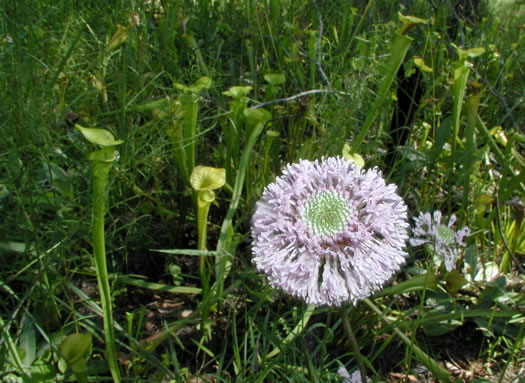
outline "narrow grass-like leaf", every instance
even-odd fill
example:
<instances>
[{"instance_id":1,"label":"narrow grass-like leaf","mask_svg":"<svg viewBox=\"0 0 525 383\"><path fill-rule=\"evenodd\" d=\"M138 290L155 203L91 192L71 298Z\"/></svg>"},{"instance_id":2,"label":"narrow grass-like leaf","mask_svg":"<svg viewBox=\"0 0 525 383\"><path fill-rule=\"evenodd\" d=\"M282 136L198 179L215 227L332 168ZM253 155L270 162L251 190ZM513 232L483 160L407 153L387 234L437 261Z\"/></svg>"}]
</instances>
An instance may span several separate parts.
<instances>
[{"instance_id":1,"label":"narrow grass-like leaf","mask_svg":"<svg viewBox=\"0 0 525 383\"><path fill-rule=\"evenodd\" d=\"M227 246L228 234L231 228L233 217L241 198L245 178L252 150L259 136L262 132L265 125L266 120L268 120L270 115L267 111L260 122L256 123L252 129L247 141L239 163L239 168L236 175L232 199L222 225L217 246L217 250L220 254ZM231 264L231 260L229 260L222 255L217 255L215 262L215 274L216 280L214 287L220 296L224 288L224 282L230 270Z\"/></svg>"},{"instance_id":2,"label":"narrow grass-like leaf","mask_svg":"<svg viewBox=\"0 0 525 383\"><path fill-rule=\"evenodd\" d=\"M125 284L134 286L155 291L161 291L168 292L176 294L199 294L203 291L199 288L180 286L173 286L162 284L150 282L144 280L133 278L123 275L119 275L116 280Z\"/></svg>"},{"instance_id":3,"label":"narrow grass-like leaf","mask_svg":"<svg viewBox=\"0 0 525 383\"><path fill-rule=\"evenodd\" d=\"M398 295L410 292L426 290L433 290L437 289L437 277L434 275L426 275L419 275L412 278L399 283L393 286L388 287L376 294L377 297L392 296Z\"/></svg>"},{"instance_id":4,"label":"narrow grass-like leaf","mask_svg":"<svg viewBox=\"0 0 525 383\"><path fill-rule=\"evenodd\" d=\"M266 359L270 359L280 353L281 349L285 347L289 343L295 339L304 329L308 323L312 315L315 310L315 305L311 304L307 305L302 317L294 329L288 334L279 347L275 347L271 352L266 355Z\"/></svg>"},{"instance_id":5,"label":"narrow grass-like leaf","mask_svg":"<svg viewBox=\"0 0 525 383\"><path fill-rule=\"evenodd\" d=\"M450 382L450 378L451 376L450 372L443 367L409 339L406 335L395 326L386 318L384 313L368 298L363 300L381 319L389 325L392 329L403 341L411 350L419 361L425 365L432 373L436 378L443 382Z\"/></svg>"},{"instance_id":6,"label":"narrow grass-like leaf","mask_svg":"<svg viewBox=\"0 0 525 383\"><path fill-rule=\"evenodd\" d=\"M363 123L357 136L353 141L350 154L355 154L366 136L370 128L376 119L379 112L384 104L391 99L390 94L389 94L391 85L404 59L412 40L409 36L397 33L393 44L391 48L391 55L383 71L383 77L378 89L377 96L368 113Z\"/></svg>"}]
</instances>

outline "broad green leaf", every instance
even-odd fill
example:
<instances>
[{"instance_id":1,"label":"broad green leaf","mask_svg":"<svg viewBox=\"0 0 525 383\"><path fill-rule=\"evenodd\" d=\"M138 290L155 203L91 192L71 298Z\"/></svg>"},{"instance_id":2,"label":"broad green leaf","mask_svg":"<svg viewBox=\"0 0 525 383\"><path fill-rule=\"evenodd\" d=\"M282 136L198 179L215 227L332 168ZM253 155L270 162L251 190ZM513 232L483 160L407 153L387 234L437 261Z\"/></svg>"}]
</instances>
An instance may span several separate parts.
<instances>
[{"instance_id":1,"label":"broad green leaf","mask_svg":"<svg viewBox=\"0 0 525 383\"><path fill-rule=\"evenodd\" d=\"M472 58L477 57L481 55L485 52L485 48L481 47L477 47L475 48L471 48L464 51L464 52L467 56Z\"/></svg>"},{"instance_id":2,"label":"broad green leaf","mask_svg":"<svg viewBox=\"0 0 525 383\"><path fill-rule=\"evenodd\" d=\"M6 241L0 241L0 250L3 250L13 252L21 253L25 252L27 247L25 243L24 242Z\"/></svg>"},{"instance_id":3,"label":"broad green leaf","mask_svg":"<svg viewBox=\"0 0 525 383\"><path fill-rule=\"evenodd\" d=\"M59 346L59 353L75 373L85 371L87 359L89 358L92 348L92 336L88 333L75 333L66 337Z\"/></svg>"},{"instance_id":4,"label":"broad green leaf","mask_svg":"<svg viewBox=\"0 0 525 383\"><path fill-rule=\"evenodd\" d=\"M250 86L234 86L232 87L226 91L222 92L223 95L229 96L233 98L239 98L247 95L253 88Z\"/></svg>"},{"instance_id":5,"label":"broad green leaf","mask_svg":"<svg viewBox=\"0 0 525 383\"><path fill-rule=\"evenodd\" d=\"M29 316L25 315L23 321L23 325L19 340L19 347L24 351L22 361L25 367L29 368L33 362L35 358L36 352L36 346L35 329L33 325L32 321Z\"/></svg>"},{"instance_id":6,"label":"broad green leaf","mask_svg":"<svg viewBox=\"0 0 525 383\"><path fill-rule=\"evenodd\" d=\"M110 163L114 161L116 159L117 155L117 151L112 147L105 147L101 149L93 152L91 152L88 156L88 160L95 162L101 162Z\"/></svg>"},{"instance_id":7,"label":"broad green leaf","mask_svg":"<svg viewBox=\"0 0 525 383\"><path fill-rule=\"evenodd\" d=\"M104 129L90 128L85 128L75 123L75 128L81 132L84 137L90 142L97 145L104 146L112 146L119 145L124 142L121 140L115 140L113 134L109 131Z\"/></svg>"},{"instance_id":8,"label":"broad green leaf","mask_svg":"<svg viewBox=\"0 0 525 383\"><path fill-rule=\"evenodd\" d=\"M460 288L467 284L468 281L467 281L463 275L463 274L456 270L452 270L447 274L446 279L446 284L448 289L450 293L454 295L458 292Z\"/></svg>"},{"instance_id":9,"label":"broad green leaf","mask_svg":"<svg viewBox=\"0 0 525 383\"><path fill-rule=\"evenodd\" d=\"M505 276L501 276L494 281L488 284L487 285L480 295L479 302L476 308L479 309L488 309L494 304L496 299L501 296L505 293L504 289L507 283Z\"/></svg>"},{"instance_id":10,"label":"broad green leaf","mask_svg":"<svg viewBox=\"0 0 525 383\"><path fill-rule=\"evenodd\" d=\"M190 183L194 189L198 191L207 190L212 190L217 189L221 187L225 184L226 178L226 172L224 168L218 168L203 166L198 165L194 168L192 173L190 177Z\"/></svg>"},{"instance_id":11,"label":"broad green leaf","mask_svg":"<svg viewBox=\"0 0 525 383\"><path fill-rule=\"evenodd\" d=\"M31 375L32 383L42 383L55 382L57 378L57 372L55 366L47 361L39 359L31 366L30 371Z\"/></svg>"},{"instance_id":12,"label":"broad green leaf","mask_svg":"<svg viewBox=\"0 0 525 383\"><path fill-rule=\"evenodd\" d=\"M263 76L264 78L270 85L275 86L282 84L285 82L285 75L282 73L277 73L273 74L266 74Z\"/></svg>"},{"instance_id":13,"label":"broad green leaf","mask_svg":"<svg viewBox=\"0 0 525 383\"><path fill-rule=\"evenodd\" d=\"M243 112L243 113L246 118L248 123L254 124L258 122L265 122L271 119L271 113L268 111L264 109L260 108L256 109L250 108L245 108Z\"/></svg>"},{"instance_id":14,"label":"broad green leaf","mask_svg":"<svg viewBox=\"0 0 525 383\"><path fill-rule=\"evenodd\" d=\"M433 322L425 323L423 326L423 330L427 335L432 336L439 336L443 335L452 331L463 324L461 321L455 320L449 320L451 321L443 320L445 321Z\"/></svg>"}]
</instances>

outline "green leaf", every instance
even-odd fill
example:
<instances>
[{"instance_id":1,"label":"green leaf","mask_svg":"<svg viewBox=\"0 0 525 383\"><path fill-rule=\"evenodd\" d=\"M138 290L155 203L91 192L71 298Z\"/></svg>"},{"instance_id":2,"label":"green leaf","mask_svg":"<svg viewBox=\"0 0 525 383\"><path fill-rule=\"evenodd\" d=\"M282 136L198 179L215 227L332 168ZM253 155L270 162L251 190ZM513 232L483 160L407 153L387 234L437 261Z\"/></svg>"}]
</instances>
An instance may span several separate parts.
<instances>
[{"instance_id":1,"label":"green leaf","mask_svg":"<svg viewBox=\"0 0 525 383\"><path fill-rule=\"evenodd\" d=\"M479 302L475 309L487 309L491 307L494 303L497 298L501 296L505 293L504 289L507 282L505 276L501 276L494 281L488 284L486 288L480 295Z\"/></svg>"},{"instance_id":2,"label":"green leaf","mask_svg":"<svg viewBox=\"0 0 525 383\"><path fill-rule=\"evenodd\" d=\"M223 95L229 96L233 98L240 98L246 96L253 88L250 86L234 86L232 87L226 91L222 92Z\"/></svg>"},{"instance_id":3,"label":"green leaf","mask_svg":"<svg viewBox=\"0 0 525 383\"><path fill-rule=\"evenodd\" d=\"M86 368L87 359L89 358L92 348L92 336L88 333L75 333L66 337L59 346L59 354L67 363L75 373L83 372Z\"/></svg>"},{"instance_id":4,"label":"green leaf","mask_svg":"<svg viewBox=\"0 0 525 383\"><path fill-rule=\"evenodd\" d=\"M460 288L467 284L468 281L467 281L463 275L463 274L456 270L452 270L447 274L446 279L446 284L449 292L453 295L454 295L458 292Z\"/></svg>"},{"instance_id":5,"label":"green leaf","mask_svg":"<svg viewBox=\"0 0 525 383\"><path fill-rule=\"evenodd\" d=\"M43 382L41 383L55 382L57 378L57 372L55 366L47 361L39 359L32 365L30 369L31 375L31 383L38 383Z\"/></svg>"},{"instance_id":6,"label":"green leaf","mask_svg":"<svg viewBox=\"0 0 525 383\"><path fill-rule=\"evenodd\" d=\"M190 86L183 85L185 84L175 83L174 86L175 88L184 92L185 93L196 93L196 94L200 93L203 89L207 89L211 87L212 82L211 78L207 77L208 76L204 76L200 78L192 85Z\"/></svg>"},{"instance_id":7,"label":"green leaf","mask_svg":"<svg viewBox=\"0 0 525 383\"><path fill-rule=\"evenodd\" d=\"M156 283L150 282L143 280L120 275L118 278L118 282L125 283L125 284L156 291L163 291L168 292L174 294L200 294L202 291L202 289L193 287L179 286L174 286Z\"/></svg>"},{"instance_id":8,"label":"green leaf","mask_svg":"<svg viewBox=\"0 0 525 383\"><path fill-rule=\"evenodd\" d=\"M402 35L406 34L409 30L416 26L420 24L427 24L429 20L420 18L413 16L405 16L399 12L398 14L399 18L402 23L402 25L399 29L399 33Z\"/></svg>"},{"instance_id":9,"label":"green leaf","mask_svg":"<svg viewBox=\"0 0 525 383\"><path fill-rule=\"evenodd\" d=\"M264 78L270 85L275 86L282 84L285 82L285 75L282 73L277 73L273 74L266 74L263 76Z\"/></svg>"},{"instance_id":10,"label":"green leaf","mask_svg":"<svg viewBox=\"0 0 525 383\"><path fill-rule=\"evenodd\" d=\"M32 321L28 315L24 316L22 332L21 332L19 340L19 347L23 352L22 362L26 368L29 368L35 359L36 351L36 347L35 330ZM19 354L22 355L22 353Z\"/></svg>"},{"instance_id":11,"label":"green leaf","mask_svg":"<svg viewBox=\"0 0 525 383\"><path fill-rule=\"evenodd\" d=\"M351 151L351 147L346 143L345 143L342 151L342 155L345 160L354 162L358 167L364 167L365 163L365 162L361 155L357 153L352 154Z\"/></svg>"},{"instance_id":12,"label":"green leaf","mask_svg":"<svg viewBox=\"0 0 525 383\"><path fill-rule=\"evenodd\" d=\"M432 73L434 69L426 65L423 58L419 57L415 57L413 60L415 65L420 69L425 72L427 72Z\"/></svg>"},{"instance_id":13,"label":"green leaf","mask_svg":"<svg viewBox=\"0 0 525 383\"><path fill-rule=\"evenodd\" d=\"M103 147L102 149L92 152L88 155L88 160L95 162L111 163L112 162L116 159L117 155L117 154L116 150L112 147Z\"/></svg>"},{"instance_id":14,"label":"green leaf","mask_svg":"<svg viewBox=\"0 0 525 383\"><path fill-rule=\"evenodd\" d=\"M105 49L106 53L112 51L117 48L128 40L130 33L130 28L125 27L121 25L117 25L117 30L113 35Z\"/></svg>"},{"instance_id":15,"label":"green leaf","mask_svg":"<svg viewBox=\"0 0 525 383\"><path fill-rule=\"evenodd\" d=\"M423 330L427 335L432 336L440 336L452 331L463 324L461 321L455 320L445 321L433 322L425 323L423 326Z\"/></svg>"},{"instance_id":16,"label":"green leaf","mask_svg":"<svg viewBox=\"0 0 525 383\"><path fill-rule=\"evenodd\" d=\"M481 47L477 47L464 50L458 47L454 44L451 45L456 49L458 56L458 60L454 63L457 65L461 65L468 57L472 58L477 57L481 55L485 52L485 48Z\"/></svg>"},{"instance_id":17,"label":"green leaf","mask_svg":"<svg viewBox=\"0 0 525 383\"><path fill-rule=\"evenodd\" d=\"M84 137L90 142L97 145L104 146L112 146L119 145L124 142L121 140L115 140L113 134L109 131L104 129L90 128L85 128L75 123L75 128L81 132Z\"/></svg>"},{"instance_id":18,"label":"green leaf","mask_svg":"<svg viewBox=\"0 0 525 383\"><path fill-rule=\"evenodd\" d=\"M190 177L190 183L194 189L198 191L218 189L224 185L226 180L226 172L224 168L218 168L203 166L199 166L201 165L195 167Z\"/></svg>"},{"instance_id":19,"label":"green leaf","mask_svg":"<svg viewBox=\"0 0 525 383\"><path fill-rule=\"evenodd\" d=\"M215 193L211 190L201 190L203 191L199 191L198 196L199 202L201 202L203 204L208 204L212 203L215 199Z\"/></svg>"},{"instance_id":20,"label":"green leaf","mask_svg":"<svg viewBox=\"0 0 525 383\"><path fill-rule=\"evenodd\" d=\"M247 120L247 123L251 124L255 124L259 122L265 122L271 119L271 113L268 111L264 109L260 108L256 109L250 108L245 108L243 112L244 115Z\"/></svg>"},{"instance_id":21,"label":"green leaf","mask_svg":"<svg viewBox=\"0 0 525 383\"><path fill-rule=\"evenodd\" d=\"M203 76L192 85L194 86L191 87L193 91L198 93L199 92L203 89L207 89L211 87L212 83L212 79L206 76Z\"/></svg>"},{"instance_id":22,"label":"green leaf","mask_svg":"<svg viewBox=\"0 0 525 383\"><path fill-rule=\"evenodd\" d=\"M384 289L376 296L393 296L402 294L414 291L420 291L424 289L433 290L437 290L437 279L435 275L422 274L424 275L418 275L408 280L399 283L399 284Z\"/></svg>"}]
</instances>

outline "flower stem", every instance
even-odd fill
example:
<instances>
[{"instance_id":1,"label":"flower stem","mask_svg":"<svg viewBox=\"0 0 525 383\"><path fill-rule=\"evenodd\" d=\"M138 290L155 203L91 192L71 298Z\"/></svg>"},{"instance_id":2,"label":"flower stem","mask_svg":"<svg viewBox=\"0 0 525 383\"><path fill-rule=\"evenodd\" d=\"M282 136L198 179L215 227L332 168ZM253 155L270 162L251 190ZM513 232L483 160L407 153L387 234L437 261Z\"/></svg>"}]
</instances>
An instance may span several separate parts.
<instances>
[{"instance_id":1,"label":"flower stem","mask_svg":"<svg viewBox=\"0 0 525 383\"><path fill-rule=\"evenodd\" d=\"M197 198L197 211L198 233L198 250L207 250L207 221L209 209L212 200L207 200L202 197L207 193L214 193L207 189L205 192L199 190ZM203 301L205 301L209 293L209 280L208 271L206 265L206 257L203 255L199 255L199 268L201 280ZM211 339L211 328L208 321L210 306L203 303L201 311L201 328L203 336L207 339Z\"/></svg>"},{"instance_id":2,"label":"flower stem","mask_svg":"<svg viewBox=\"0 0 525 383\"><path fill-rule=\"evenodd\" d=\"M108 277L105 246L105 241L104 220L106 205L106 189L108 182L108 176L111 165L111 162L99 161L93 161L93 208L92 237L97 279L103 312L103 323L106 348L106 355L108 363L114 382L119 383L121 380L120 373L116 357L115 341L113 327L112 302Z\"/></svg>"},{"instance_id":3,"label":"flower stem","mask_svg":"<svg viewBox=\"0 0 525 383\"><path fill-rule=\"evenodd\" d=\"M365 365L364 365L357 340L351 326L347 311L345 306L343 306L340 311L341 311L341 315L345 332L349 339L353 354L357 362L361 376L362 383L366 383L367 382Z\"/></svg>"}]
</instances>

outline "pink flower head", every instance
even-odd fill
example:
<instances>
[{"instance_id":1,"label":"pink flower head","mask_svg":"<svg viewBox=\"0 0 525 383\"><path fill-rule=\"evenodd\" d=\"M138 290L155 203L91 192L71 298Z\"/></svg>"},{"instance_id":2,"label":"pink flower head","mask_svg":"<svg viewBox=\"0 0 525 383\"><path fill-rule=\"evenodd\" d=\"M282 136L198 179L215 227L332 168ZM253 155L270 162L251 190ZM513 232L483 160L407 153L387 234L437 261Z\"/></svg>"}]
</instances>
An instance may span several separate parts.
<instances>
[{"instance_id":1,"label":"pink flower head","mask_svg":"<svg viewBox=\"0 0 525 383\"><path fill-rule=\"evenodd\" d=\"M457 231L452 230L457 217L453 213L449 219L448 225L441 224L442 214L438 209L432 213L432 217L430 213L420 213L419 217L414 217L415 226L413 233L413 238L409 239L412 246L419 246L428 243L434 245L434 252L443 258L447 272L455 269L456 258L460 247L465 247L464 238L470 234L470 229L466 226Z\"/></svg>"},{"instance_id":2,"label":"pink flower head","mask_svg":"<svg viewBox=\"0 0 525 383\"><path fill-rule=\"evenodd\" d=\"M350 162L338 157L313 161L303 160L296 164L289 164L275 182L267 186L257 204L252 223L253 249L253 261L258 270L266 273L272 286L282 289L287 293L305 300L309 304L339 306L345 302L356 303L377 291L400 269L406 258L405 243L408 238L407 207L397 193L395 185L387 185L380 172L376 168L365 171Z\"/></svg>"}]
</instances>

